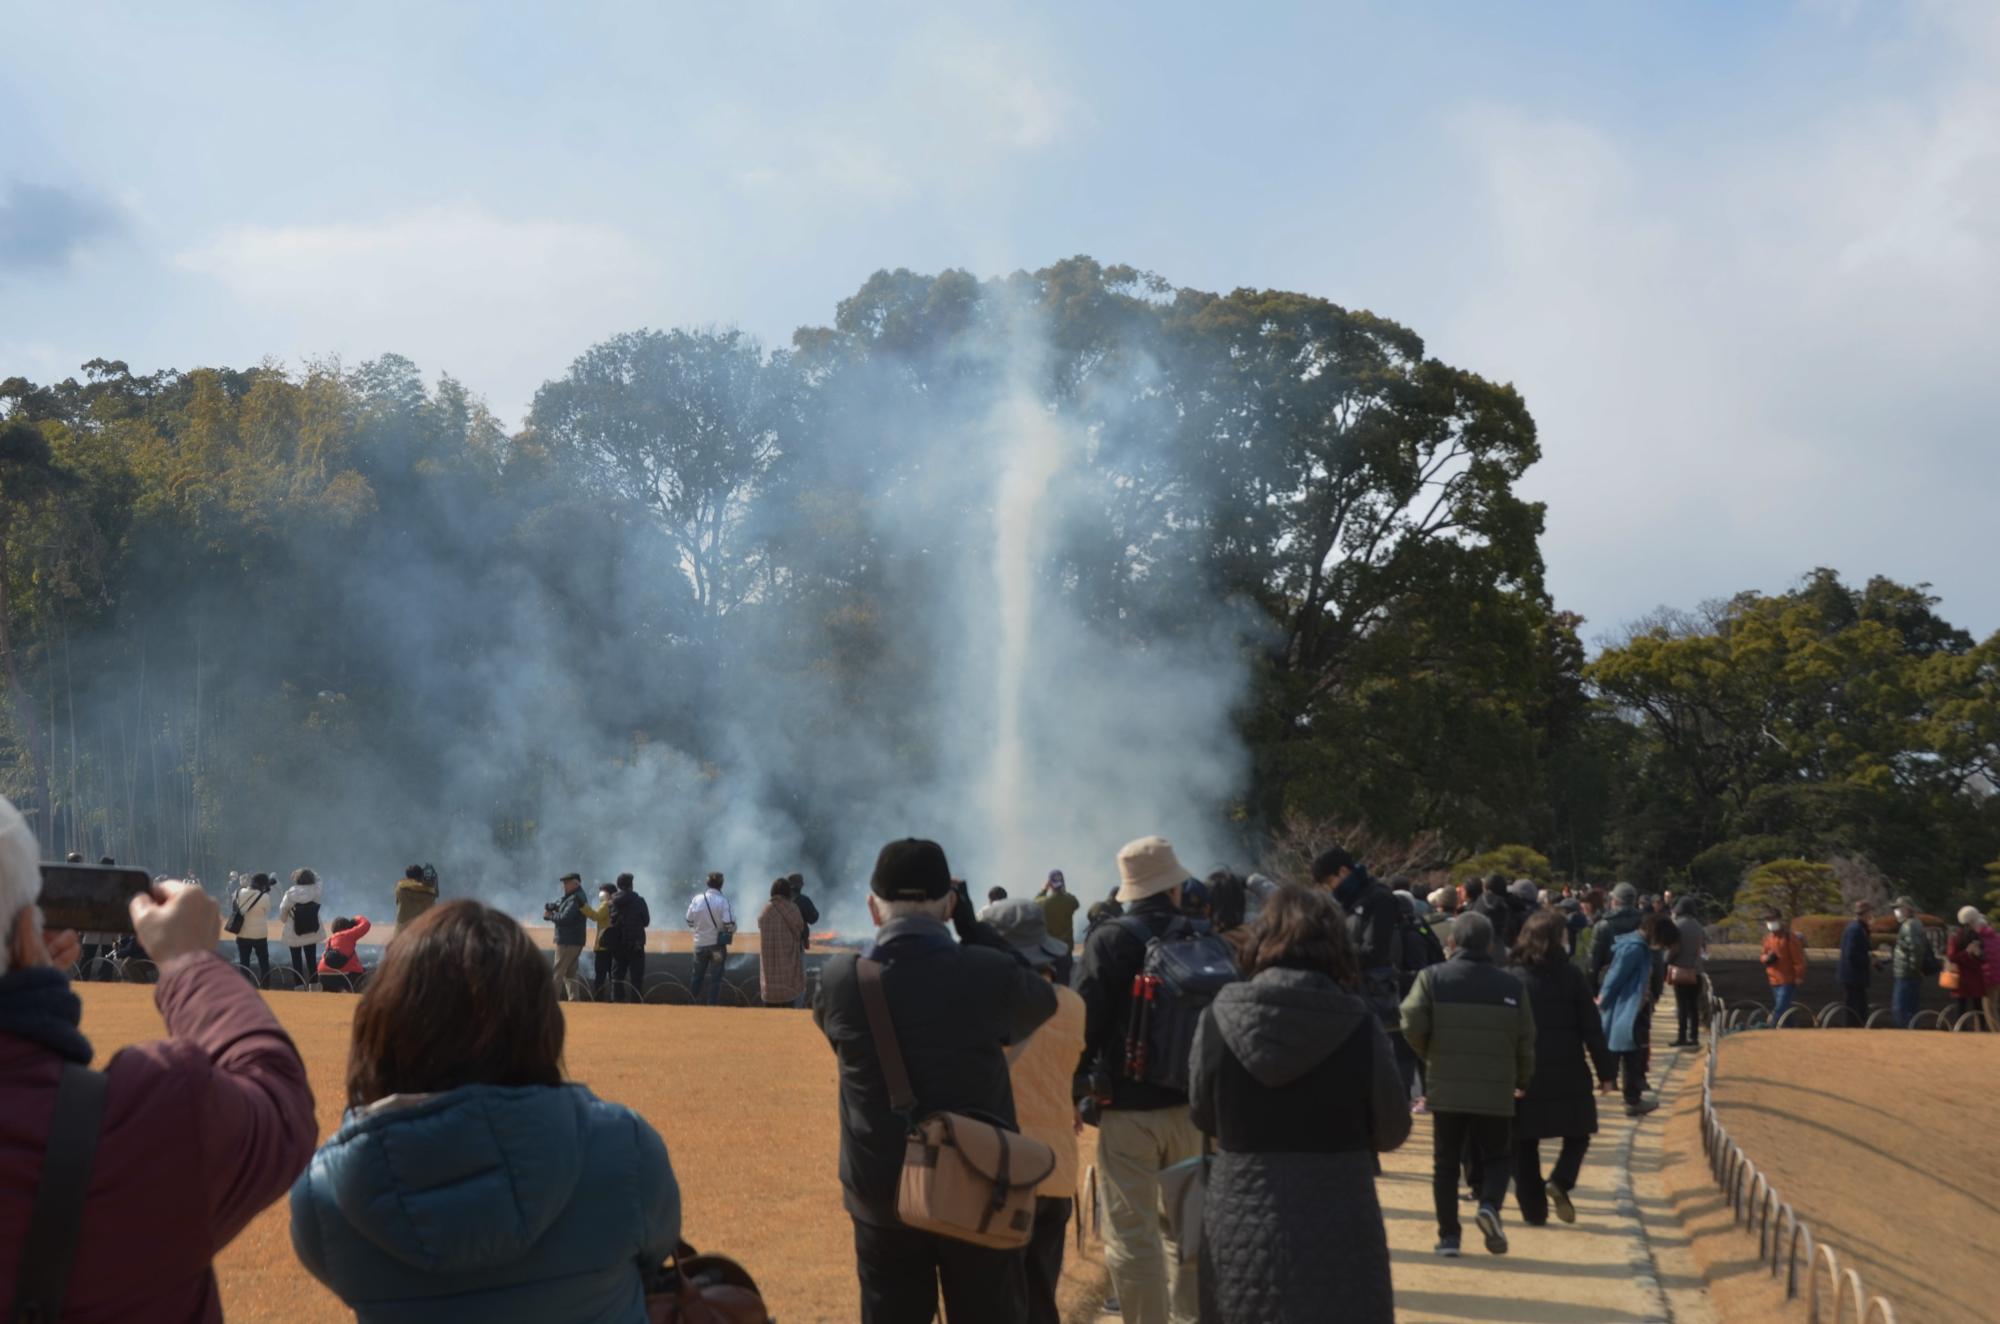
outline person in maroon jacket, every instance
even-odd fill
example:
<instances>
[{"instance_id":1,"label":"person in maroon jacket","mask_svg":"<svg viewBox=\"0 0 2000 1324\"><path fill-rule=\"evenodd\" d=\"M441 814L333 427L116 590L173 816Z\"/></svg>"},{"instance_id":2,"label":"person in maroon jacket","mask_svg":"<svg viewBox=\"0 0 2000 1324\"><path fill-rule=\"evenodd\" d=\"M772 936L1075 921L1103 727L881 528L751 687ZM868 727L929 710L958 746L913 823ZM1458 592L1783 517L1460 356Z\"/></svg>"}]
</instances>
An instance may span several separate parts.
<instances>
[{"instance_id":1,"label":"person in maroon jacket","mask_svg":"<svg viewBox=\"0 0 2000 1324\"><path fill-rule=\"evenodd\" d=\"M164 882L130 904L137 936L160 969L155 998L169 1037L118 1052L107 1065L108 1092L62 1319L70 1324L142 1320L164 1324L218 1321L224 1316L211 1261L259 1212L284 1194L312 1156L317 1136L312 1095L297 1050L255 989L218 955L222 924L218 905L196 885ZM39 850L20 812L0 798L0 1304L13 1301L59 1083L65 1063L88 1064L94 1052L80 1030L82 1005L62 972L80 951L74 933L42 931L39 909Z\"/></svg>"}]
</instances>

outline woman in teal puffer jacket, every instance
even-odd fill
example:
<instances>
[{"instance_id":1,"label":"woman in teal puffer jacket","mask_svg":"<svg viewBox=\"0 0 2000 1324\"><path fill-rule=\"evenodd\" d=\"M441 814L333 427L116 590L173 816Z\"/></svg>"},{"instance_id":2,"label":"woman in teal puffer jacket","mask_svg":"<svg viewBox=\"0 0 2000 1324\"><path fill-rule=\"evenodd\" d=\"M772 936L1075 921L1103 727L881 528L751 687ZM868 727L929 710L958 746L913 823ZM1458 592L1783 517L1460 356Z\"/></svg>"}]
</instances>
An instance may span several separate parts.
<instances>
[{"instance_id":1,"label":"woman in teal puffer jacket","mask_svg":"<svg viewBox=\"0 0 2000 1324\"><path fill-rule=\"evenodd\" d=\"M291 1238L302 1263L355 1311L360 1324L462 1319L491 1324L645 1324L644 1282L678 1244L679 1191L661 1138L641 1116L560 1079L563 1023L546 964L515 920L474 901L454 901L434 908L390 945L356 1010L347 1079L349 1113L291 1190Z\"/></svg>"}]
</instances>

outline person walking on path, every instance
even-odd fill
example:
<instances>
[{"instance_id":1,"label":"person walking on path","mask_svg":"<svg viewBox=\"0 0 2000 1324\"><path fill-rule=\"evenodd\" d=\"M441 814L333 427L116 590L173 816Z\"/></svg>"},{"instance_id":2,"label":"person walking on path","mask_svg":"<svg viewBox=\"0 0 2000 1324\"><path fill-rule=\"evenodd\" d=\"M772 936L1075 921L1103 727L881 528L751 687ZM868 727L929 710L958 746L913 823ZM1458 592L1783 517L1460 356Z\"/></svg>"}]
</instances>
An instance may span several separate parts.
<instances>
[{"instance_id":1,"label":"person walking on path","mask_svg":"<svg viewBox=\"0 0 2000 1324\"><path fill-rule=\"evenodd\" d=\"M1516 1103L1534 1078L1536 1029L1528 997L1520 980L1497 966L1491 954L1495 936L1489 919L1473 910L1453 920L1447 940L1452 953L1446 962L1424 969L1401 1009L1402 1033L1427 1066L1427 1099L1433 1120L1433 1193L1439 1230L1438 1255L1458 1256L1462 1232L1458 1208L1458 1172L1469 1155L1477 1158L1481 1181L1476 1219L1489 1253L1502 1254L1509 1248L1500 1217L1512 1163L1512 1122Z\"/></svg>"},{"instance_id":2,"label":"person walking on path","mask_svg":"<svg viewBox=\"0 0 2000 1324\"><path fill-rule=\"evenodd\" d=\"M197 1324L222 1320L222 1303L211 1261L267 1206L280 1197L310 1157L317 1130L305 1066L267 1002L218 955L223 919L218 904L194 884L162 883L128 903L133 927L160 973L152 994L166 1037L117 1051L99 1072L88 1071L94 1049L80 1030L84 1007L63 971L81 954L74 932L44 930L37 904L41 889L40 850L24 817L0 799L0 1118L0 1299L20 1310L19 1318ZM100 1113L69 1273L57 1276L52 1255L26 1260L23 1249L39 1205L37 1181L77 1156L78 1128L65 1124L91 1114L93 1101Z\"/></svg>"},{"instance_id":3,"label":"person walking on path","mask_svg":"<svg viewBox=\"0 0 2000 1324\"><path fill-rule=\"evenodd\" d=\"M807 926L795 903L791 900L789 879L781 878L773 882L769 899L758 915L760 993L765 1007L792 1008L805 987L804 955Z\"/></svg>"},{"instance_id":4,"label":"person walking on path","mask_svg":"<svg viewBox=\"0 0 2000 1324\"><path fill-rule=\"evenodd\" d=\"M1401 1147L1412 1122L1389 1038L1372 1006L1357 994L1360 972L1339 906L1323 891L1288 887L1273 897L1240 942L1245 981L1224 987L1200 1018L1191 1060L1191 1117L1216 1143L1204 1194L1200 1265L1201 1318L1205 1324L1316 1324L1333 1316L1353 1324L1394 1324L1389 1246L1375 1188L1376 1154Z\"/></svg>"},{"instance_id":5,"label":"person walking on path","mask_svg":"<svg viewBox=\"0 0 2000 1324\"><path fill-rule=\"evenodd\" d=\"M729 945L735 930L735 922L729 901L723 894L724 876L719 871L707 875L705 889L694 897L688 907L686 920L694 935L694 958L691 992L694 1005L716 1005L720 996ZM707 978L712 970L713 982Z\"/></svg>"},{"instance_id":6,"label":"person walking on path","mask_svg":"<svg viewBox=\"0 0 2000 1324\"><path fill-rule=\"evenodd\" d=\"M1958 913L1958 927L1951 933L1945 958L1957 975L1957 986L1953 993L1960 1018L1969 1013L1983 1010L1986 989L1985 966L1985 948L1987 940L1982 935L1978 924L1985 919L1975 907L1965 906Z\"/></svg>"},{"instance_id":7,"label":"person walking on path","mask_svg":"<svg viewBox=\"0 0 2000 1324\"><path fill-rule=\"evenodd\" d=\"M1696 913L1696 903L1693 897L1683 897L1675 904L1674 917L1680 940L1674 964L1679 970L1692 972L1693 982L1675 982L1674 987L1677 1021L1677 1033L1672 1047L1699 1047L1702 998L1702 985L1707 949L1706 933Z\"/></svg>"},{"instance_id":8,"label":"person walking on path","mask_svg":"<svg viewBox=\"0 0 2000 1324\"><path fill-rule=\"evenodd\" d=\"M1791 931L1782 914L1774 909L1766 912L1760 959L1773 992L1772 1025L1776 1023L1794 1003L1799 985L1803 982L1806 971L1806 953L1799 935Z\"/></svg>"},{"instance_id":9,"label":"person walking on path","mask_svg":"<svg viewBox=\"0 0 2000 1324\"><path fill-rule=\"evenodd\" d=\"M439 888L434 870L430 870L426 866L413 864L407 867L404 876L395 886L396 925L399 929L414 922L433 907L439 896Z\"/></svg>"},{"instance_id":10,"label":"person walking on path","mask_svg":"<svg viewBox=\"0 0 2000 1324\"><path fill-rule=\"evenodd\" d=\"M1611 960L1604 973L1597 998L1609 1049L1618 1059L1627 1116L1640 1117L1657 1109L1657 1103L1645 1099L1647 1043L1644 1028L1650 1005L1657 944L1663 943L1662 931L1673 932L1673 925L1664 919L1650 931L1634 927L1614 939Z\"/></svg>"},{"instance_id":11,"label":"person walking on path","mask_svg":"<svg viewBox=\"0 0 2000 1324\"><path fill-rule=\"evenodd\" d=\"M260 983L268 986L270 970L268 926L269 912L269 893L275 882L268 873L259 872L243 879L231 900L241 919L235 939L239 964L247 969L254 957L260 969Z\"/></svg>"},{"instance_id":12,"label":"person walking on path","mask_svg":"<svg viewBox=\"0 0 2000 1324\"><path fill-rule=\"evenodd\" d=\"M390 944L354 1012L342 1122L291 1187L289 1232L299 1263L352 1309L358 1324L399 1324L419 1320L479 1321L483 1324L645 1320L647 1276L675 1251L681 1228L680 1194L664 1142L642 1116L562 1077L565 1024L543 956L514 918L470 899L436 906Z\"/></svg>"},{"instance_id":13,"label":"person walking on path","mask_svg":"<svg viewBox=\"0 0 2000 1324\"><path fill-rule=\"evenodd\" d=\"M1063 870L1051 870L1037 900L1043 911L1049 936L1065 946L1065 952L1056 960L1055 979L1058 984L1068 986L1073 977L1075 934L1074 925L1079 903L1067 888Z\"/></svg>"},{"instance_id":14,"label":"person walking on path","mask_svg":"<svg viewBox=\"0 0 2000 1324\"><path fill-rule=\"evenodd\" d=\"M1056 987L1056 1013L1030 1036L1007 1050L1009 1072L1020 1133L1048 1146L1056 1154L1056 1170L1037 1188L1035 1221L1031 1241L1022 1256L1028 1324L1063 1324L1057 1297L1062 1272L1066 1235L1077 1191L1079 1162L1072 1080L1084 1047L1085 1008L1081 997L1056 979L1058 966L1071 949L1047 931L1047 909L1036 900L1022 899L1002 903L988 921L1002 940L1032 968L1046 975Z\"/></svg>"},{"instance_id":15,"label":"person walking on path","mask_svg":"<svg viewBox=\"0 0 2000 1324\"><path fill-rule=\"evenodd\" d=\"M1613 957L1615 945L1620 938L1638 931L1642 920L1636 888L1627 881L1615 885L1610 893L1611 909L1591 928L1591 953L1589 970L1594 983L1600 987Z\"/></svg>"},{"instance_id":16,"label":"person walking on path","mask_svg":"<svg viewBox=\"0 0 2000 1324\"><path fill-rule=\"evenodd\" d=\"M315 982L317 966L317 946L325 935L320 923L322 893L314 870L303 868L292 874L292 884L280 902L281 938L289 950L291 966L305 985Z\"/></svg>"},{"instance_id":17,"label":"person walking on path","mask_svg":"<svg viewBox=\"0 0 2000 1324\"><path fill-rule=\"evenodd\" d=\"M1057 1012L1057 989L1009 952L960 944L947 923L959 901L943 849L934 842L906 838L883 847L870 879L869 911L879 928L865 954L834 955L824 966L813 1017L836 1053L839 1068L840 1174L845 1209L853 1222L861 1324L932 1324L940 1295L951 1324L1018 1324L1026 1317L1021 1253L995 1250L908 1228L896 1214L910 1121L892 1108L889 1087L864 995L863 980L878 981L897 1046L921 1112L965 1112L1014 1129L1018 1117L1005 1052L1032 1035Z\"/></svg>"},{"instance_id":18,"label":"person walking on path","mask_svg":"<svg viewBox=\"0 0 2000 1324\"><path fill-rule=\"evenodd\" d=\"M1920 1007L1922 980L1934 970L1936 960L1916 904L1909 896L1895 899L1892 910L1899 926L1892 956L1892 1018L1896 1028L1908 1028Z\"/></svg>"},{"instance_id":19,"label":"person walking on path","mask_svg":"<svg viewBox=\"0 0 2000 1324\"><path fill-rule=\"evenodd\" d=\"M577 979L577 970L586 937L585 900L582 893L582 882L579 874L572 872L561 876L562 895L552 907L550 916L554 931L555 956L553 966L553 986L557 1002L568 1001L568 985Z\"/></svg>"},{"instance_id":20,"label":"person walking on path","mask_svg":"<svg viewBox=\"0 0 2000 1324\"><path fill-rule=\"evenodd\" d=\"M1592 996L1587 975L1567 957L1565 918L1555 912L1543 912L1528 919L1513 951L1515 971L1527 990L1535 1024L1535 1072L1527 1090L1515 1106L1514 1169L1516 1197L1524 1222L1539 1227L1547 1222L1551 1204L1561 1222L1576 1221L1572 1195L1598 1121L1593 1082L1608 1090L1615 1080L1616 1062L1607 1045L1598 1008ZM1543 1140L1559 1140L1562 1146L1553 1168L1544 1178L1539 1149Z\"/></svg>"},{"instance_id":21,"label":"person walking on path","mask_svg":"<svg viewBox=\"0 0 2000 1324\"><path fill-rule=\"evenodd\" d=\"M1865 1024L1869 1013L1869 996L1874 967L1870 923L1873 913L1872 905L1866 899L1853 903L1853 918L1843 930L1836 974L1843 991L1844 1002L1852 1016L1851 1023L1856 1029Z\"/></svg>"},{"instance_id":22,"label":"person walking on path","mask_svg":"<svg viewBox=\"0 0 2000 1324\"><path fill-rule=\"evenodd\" d=\"M1086 1005L1085 1089L1079 1116L1098 1127L1097 1168L1106 1216L1105 1259L1125 1324L1195 1324L1198 1308L1197 1265L1185 1262L1164 1234L1160 1212L1160 1172L1202 1153L1202 1138L1190 1118L1187 1092L1163 1084L1127 1078L1126 1051L1134 980L1144 969L1148 940L1189 933L1193 926L1179 911L1180 889L1189 876L1165 838L1154 836L1131 841L1118 854L1121 883L1114 898L1123 913L1093 928L1086 938L1077 988Z\"/></svg>"}]
</instances>

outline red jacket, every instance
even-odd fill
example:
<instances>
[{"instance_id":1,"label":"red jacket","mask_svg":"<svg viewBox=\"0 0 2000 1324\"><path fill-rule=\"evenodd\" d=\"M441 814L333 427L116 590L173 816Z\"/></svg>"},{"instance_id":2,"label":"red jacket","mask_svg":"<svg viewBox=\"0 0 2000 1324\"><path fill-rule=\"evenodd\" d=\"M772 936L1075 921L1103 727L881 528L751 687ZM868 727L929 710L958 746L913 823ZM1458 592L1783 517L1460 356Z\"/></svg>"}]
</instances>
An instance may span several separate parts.
<instances>
[{"instance_id":1,"label":"red jacket","mask_svg":"<svg viewBox=\"0 0 2000 1324\"><path fill-rule=\"evenodd\" d=\"M1987 985L1985 969L1991 958L1984 950L1994 935L1977 931L1969 932L1962 928L1954 930L1947 947L1947 958L1958 970L1960 981L1954 996L1966 999L1979 999L1984 995ZM1975 940L1979 943L1980 952L1974 955L1967 950Z\"/></svg>"},{"instance_id":2,"label":"red jacket","mask_svg":"<svg viewBox=\"0 0 2000 1324\"><path fill-rule=\"evenodd\" d=\"M356 951L357 943L370 931L370 923L366 917L357 916L352 927L337 933L333 933L327 938L318 967L321 974L338 974L353 977L363 974L363 967ZM335 950L343 951L349 959L346 965L337 967L327 963L326 954Z\"/></svg>"},{"instance_id":3,"label":"red jacket","mask_svg":"<svg viewBox=\"0 0 2000 1324\"><path fill-rule=\"evenodd\" d=\"M152 1324L219 1321L224 1317L210 1260L264 1208L283 1195L312 1156L317 1137L312 1097L298 1052L256 990L212 952L175 958L161 972L155 999L170 1037L124 1049L108 1062L109 1094L64 1315L65 1324L144 1320ZM39 1044L0 1032L0 1301L11 1301L61 1070L62 1058Z\"/></svg>"}]
</instances>

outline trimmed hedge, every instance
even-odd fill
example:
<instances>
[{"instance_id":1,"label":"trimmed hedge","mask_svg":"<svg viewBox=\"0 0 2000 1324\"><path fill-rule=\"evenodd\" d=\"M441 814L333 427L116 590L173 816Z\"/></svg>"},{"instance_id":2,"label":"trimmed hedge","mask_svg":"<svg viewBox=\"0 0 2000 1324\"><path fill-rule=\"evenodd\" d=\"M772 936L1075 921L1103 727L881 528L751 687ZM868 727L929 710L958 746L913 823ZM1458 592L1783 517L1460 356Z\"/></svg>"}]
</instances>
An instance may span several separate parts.
<instances>
[{"instance_id":1,"label":"trimmed hedge","mask_svg":"<svg viewBox=\"0 0 2000 1324\"><path fill-rule=\"evenodd\" d=\"M1837 949L1851 916L1818 914L1798 917L1793 926L1807 948ZM1870 923L1871 947L1884 948L1893 946L1898 927L1891 916L1877 916ZM1943 930L1946 926L1943 919L1923 913L1920 917L1927 929Z\"/></svg>"}]
</instances>

